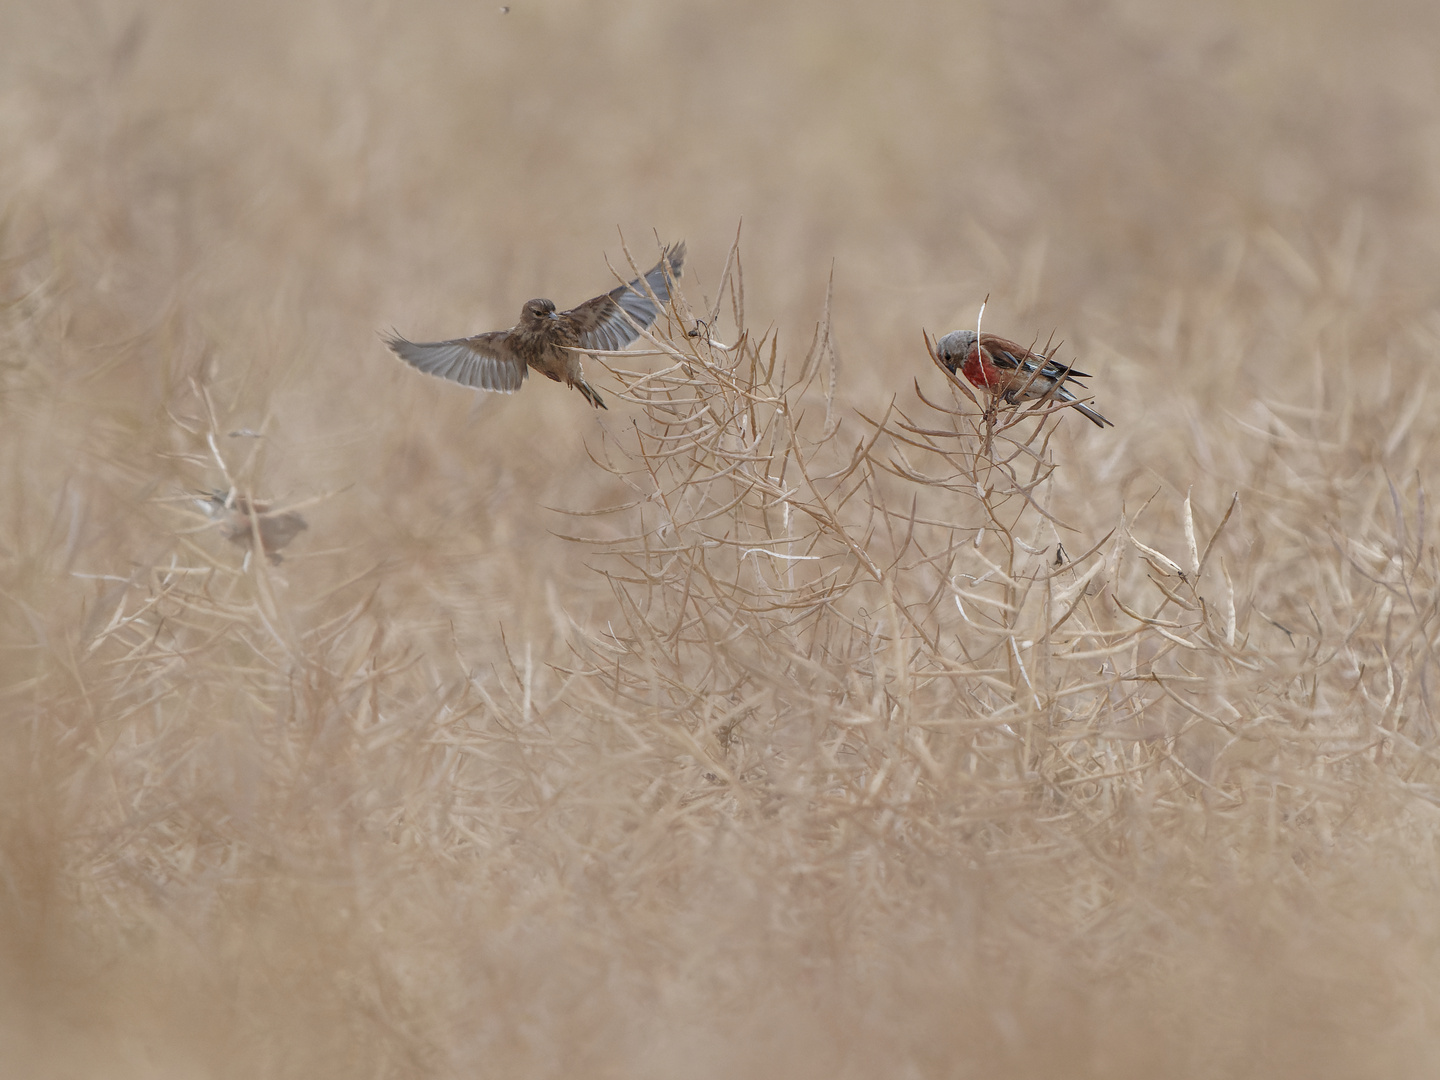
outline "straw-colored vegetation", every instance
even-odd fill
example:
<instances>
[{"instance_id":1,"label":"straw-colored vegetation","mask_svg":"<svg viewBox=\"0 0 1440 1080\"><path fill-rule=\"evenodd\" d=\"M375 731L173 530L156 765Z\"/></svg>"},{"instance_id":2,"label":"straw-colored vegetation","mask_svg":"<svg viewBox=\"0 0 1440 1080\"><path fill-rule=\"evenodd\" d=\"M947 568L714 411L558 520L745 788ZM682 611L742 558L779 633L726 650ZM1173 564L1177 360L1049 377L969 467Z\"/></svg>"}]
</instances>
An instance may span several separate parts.
<instances>
[{"instance_id":1,"label":"straw-colored vegetation","mask_svg":"<svg viewBox=\"0 0 1440 1080\"><path fill-rule=\"evenodd\" d=\"M0 1073L19 1077L1431 1077L1440 1061L1440 735L1434 710L1440 618L1433 479L1440 425L1440 114L1433 5L936 5L605 2L353 6L309 3L12 5L0 22ZM577 304L683 236L691 258L671 309L630 352L586 361L609 413L546 381L482 399L397 364L375 332L433 339L510 325L531 295ZM992 410L929 358L925 336L972 324L986 294L985 329L1023 340L1061 338L1116 428L1100 432L1069 409ZM256 527L284 551L248 551Z\"/></svg>"}]
</instances>

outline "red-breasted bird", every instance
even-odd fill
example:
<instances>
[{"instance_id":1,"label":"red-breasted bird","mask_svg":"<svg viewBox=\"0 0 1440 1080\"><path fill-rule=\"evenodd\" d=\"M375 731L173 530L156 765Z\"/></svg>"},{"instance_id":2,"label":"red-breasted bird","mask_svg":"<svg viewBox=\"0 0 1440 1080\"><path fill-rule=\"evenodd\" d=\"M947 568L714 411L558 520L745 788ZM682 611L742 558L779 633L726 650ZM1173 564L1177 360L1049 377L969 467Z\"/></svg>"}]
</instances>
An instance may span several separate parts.
<instances>
[{"instance_id":1,"label":"red-breasted bird","mask_svg":"<svg viewBox=\"0 0 1440 1080\"><path fill-rule=\"evenodd\" d=\"M482 390L513 393L522 386L529 368L578 390L595 408L607 408L597 392L585 382L579 354L571 350L621 350L641 336L635 325L649 329L661 311L645 291L646 284L662 306L669 301L671 282L680 278L686 253L684 241L663 250L659 263L644 275L644 284L639 278L561 313L549 299L532 299L523 306L519 323L511 329L440 342L414 343L395 335L385 342L403 360L421 371Z\"/></svg>"},{"instance_id":2,"label":"red-breasted bird","mask_svg":"<svg viewBox=\"0 0 1440 1080\"><path fill-rule=\"evenodd\" d=\"M1078 380L1091 376L1008 340L989 333L978 335L974 330L960 330L941 337L936 346L937 354L948 370L962 373L972 385L1001 395L1007 403L1049 397L1061 403L1077 402L1076 396L1064 386L1069 381L1080 387ZM1108 419L1087 405L1076 403L1075 408L1099 427L1114 426Z\"/></svg>"}]
</instances>

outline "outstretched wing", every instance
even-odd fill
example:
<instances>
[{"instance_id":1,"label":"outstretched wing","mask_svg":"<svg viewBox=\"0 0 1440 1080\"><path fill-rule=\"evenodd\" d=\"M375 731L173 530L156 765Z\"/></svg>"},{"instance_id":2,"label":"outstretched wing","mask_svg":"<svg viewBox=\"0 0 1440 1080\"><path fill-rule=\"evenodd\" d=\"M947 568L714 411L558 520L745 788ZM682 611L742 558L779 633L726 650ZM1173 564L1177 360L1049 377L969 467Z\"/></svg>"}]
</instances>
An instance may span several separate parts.
<instances>
[{"instance_id":1,"label":"outstretched wing","mask_svg":"<svg viewBox=\"0 0 1440 1080\"><path fill-rule=\"evenodd\" d=\"M660 309L650 298L640 278L588 301L563 315L578 332L580 347L585 349L608 350L623 349L639 337L639 333L628 319L647 329L658 316ZM670 282L681 277L686 249L683 241L662 252L661 260L644 275L644 282L662 306L670 299Z\"/></svg>"},{"instance_id":2,"label":"outstretched wing","mask_svg":"<svg viewBox=\"0 0 1440 1080\"><path fill-rule=\"evenodd\" d=\"M462 339L427 343L414 343L397 336L387 339L386 344L402 359L420 371L475 388L511 394L521 388L527 373L526 363L514 354L507 340L509 332L499 331Z\"/></svg>"}]
</instances>

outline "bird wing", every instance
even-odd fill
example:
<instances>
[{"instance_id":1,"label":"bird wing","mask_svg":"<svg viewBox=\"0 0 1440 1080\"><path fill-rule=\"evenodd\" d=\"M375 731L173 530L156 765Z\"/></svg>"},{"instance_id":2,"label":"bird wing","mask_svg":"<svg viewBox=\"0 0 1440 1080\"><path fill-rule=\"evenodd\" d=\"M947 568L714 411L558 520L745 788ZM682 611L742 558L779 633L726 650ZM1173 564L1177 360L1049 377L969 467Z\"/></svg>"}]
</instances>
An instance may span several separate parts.
<instances>
[{"instance_id":1,"label":"bird wing","mask_svg":"<svg viewBox=\"0 0 1440 1080\"><path fill-rule=\"evenodd\" d=\"M1027 375L1035 371L1038 366L1042 374L1049 377L1061 377L1065 379L1081 379L1090 377L1087 373L1077 370L1011 341L986 334L981 341L997 367L1023 371Z\"/></svg>"},{"instance_id":2,"label":"bird wing","mask_svg":"<svg viewBox=\"0 0 1440 1080\"><path fill-rule=\"evenodd\" d=\"M420 371L483 390L512 393L521 388L527 373L526 363L515 355L508 342L508 331L498 331L461 339L427 343L414 343L397 336L387 339L386 344L402 359Z\"/></svg>"},{"instance_id":3,"label":"bird wing","mask_svg":"<svg viewBox=\"0 0 1440 1080\"><path fill-rule=\"evenodd\" d=\"M592 299L563 314L579 334L579 345L585 349L608 350L623 349L639 337L639 332L631 322L648 329L660 312L638 278L607 293ZM684 241L664 250L660 262L644 275L644 282L662 306L670 297L670 282L681 276L685 255Z\"/></svg>"}]
</instances>

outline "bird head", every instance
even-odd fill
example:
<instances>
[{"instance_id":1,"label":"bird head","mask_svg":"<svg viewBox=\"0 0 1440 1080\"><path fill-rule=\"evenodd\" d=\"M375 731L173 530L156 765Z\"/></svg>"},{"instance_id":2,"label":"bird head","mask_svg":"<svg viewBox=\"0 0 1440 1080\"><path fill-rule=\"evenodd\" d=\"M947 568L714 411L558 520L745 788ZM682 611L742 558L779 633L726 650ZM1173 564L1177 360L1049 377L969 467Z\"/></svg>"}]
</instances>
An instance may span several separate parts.
<instances>
[{"instance_id":1,"label":"bird head","mask_svg":"<svg viewBox=\"0 0 1440 1080\"><path fill-rule=\"evenodd\" d=\"M253 501L245 495L221 489L215 489L196 493L195 501L199 508L212 518L217 518L227 513L234 512L242 516L248 516L253 508L256 513L265 514L270 510L270 504L265 501Z\"/></svg>"},{"instance_id":2,"label":"bird head","mask_svg":"<svg viewBox=\"0 0 1440 1080\"><path fill-rule=\"evenodd\" d=\"M936 352L941 360L952 372L963 363L966 356L973 347L977 339L977 333L972 330L959 330L946 335L937 341Z\"/></svg>"},{"instance_id":3,"label":"bird head","mask_svg":"<svg viewBox=\"0 0 1440 1080\"><path fill-rule=\"evenodd\" d=\"M230 492L218 489L195 492L195 504L209 516L214 517L224 512L227 508Z\"/></svg>"},{"instance_id":4,"label":"bird head","mask_svg":"<svg viewBox=\"0 0 1440 1080\"><path fill-rule=\"evenodd\" d=\"M558 319L554 302L541 298L528 301L522 310L522 321L533 324L555 319Z\"/></svg>"}]
</instances>

